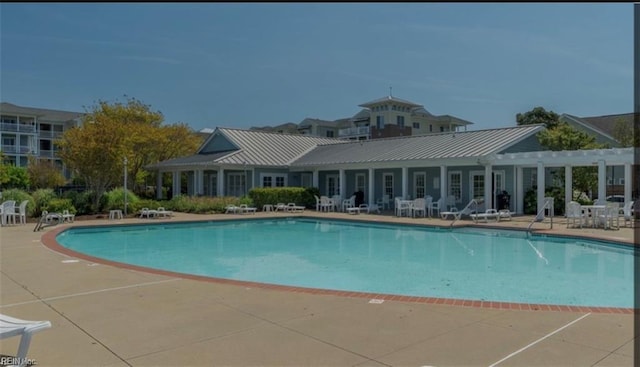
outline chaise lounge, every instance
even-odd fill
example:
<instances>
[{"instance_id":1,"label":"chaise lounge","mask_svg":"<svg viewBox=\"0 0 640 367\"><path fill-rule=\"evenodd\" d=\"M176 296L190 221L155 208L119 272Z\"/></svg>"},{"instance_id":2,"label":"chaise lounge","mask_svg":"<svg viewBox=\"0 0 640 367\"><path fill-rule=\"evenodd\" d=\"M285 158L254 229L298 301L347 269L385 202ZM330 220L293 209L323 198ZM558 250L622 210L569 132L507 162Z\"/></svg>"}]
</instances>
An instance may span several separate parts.
<instances>
[{"instance_id":1,"label":"chaise lounge","mask_svg":"<svg viewBox=\"0 0 640 367\"><path fill-rule=\"evenodd\" d=\"M50 321L31 321L14 318L6 315L0 314L0 339L3 339L15 336L21 336L17 354L15 360L16 363L8 363L11 365L16 365L20 367L28 365L27 353L31 342L32 335L37 332L51 327Z\"/></svg>"}]
</instances>

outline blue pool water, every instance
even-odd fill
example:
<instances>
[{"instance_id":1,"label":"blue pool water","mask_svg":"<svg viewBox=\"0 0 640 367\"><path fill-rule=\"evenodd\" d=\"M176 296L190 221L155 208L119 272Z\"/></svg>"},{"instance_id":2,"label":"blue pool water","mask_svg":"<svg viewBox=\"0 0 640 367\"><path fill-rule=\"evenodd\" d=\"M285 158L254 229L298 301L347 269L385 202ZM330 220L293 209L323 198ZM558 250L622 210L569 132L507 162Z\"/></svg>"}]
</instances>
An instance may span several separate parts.
<instances>
[{"instance_id":1,"label":"blue pool water","mask_svg":"<svg viewBox=\"0 0 640 367\"><path fill-rule=\"evenodd\" d=\"M305 287L414 296L525 303L633 308L633 275L634 253L630 246L614 245L579 239L527 236L524 232L481 229L446 229L306 219L278 219L183 223L112 227L71 228L58 235L57 240L62 246L80 253L123 263L176 272L221 278Z\"/></svg>"}]
</instances>

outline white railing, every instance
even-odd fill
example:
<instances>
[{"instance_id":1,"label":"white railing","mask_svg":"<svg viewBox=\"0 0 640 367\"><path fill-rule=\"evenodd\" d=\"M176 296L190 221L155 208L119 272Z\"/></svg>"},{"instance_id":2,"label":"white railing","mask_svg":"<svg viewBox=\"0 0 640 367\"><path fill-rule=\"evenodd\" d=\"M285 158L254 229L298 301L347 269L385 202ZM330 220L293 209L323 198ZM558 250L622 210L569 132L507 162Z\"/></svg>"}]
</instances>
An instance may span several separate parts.
<instances>
[{"instance_id":1,"label":"white railing","mask_svg":"<svg viewBox=\"0 0 640 367\"><path fill-rule=\"evenodd\" d=\"M21 124L13 123L0 123L0 131L21 132L34 133L36 129L34 125Z\"/></svg>"},{"instance_id":2,"label":"white railing","mask_svg":"<svg viewBox=\"0 0 640 367\"><path fill-rule=\"evenodd\" d=\"M364 135L368 135L370 131L370 127L368 126L362 126L360 127L355 127L340 129L338 133L339 137L353 136Z\"/></svg>"}]
</instances>

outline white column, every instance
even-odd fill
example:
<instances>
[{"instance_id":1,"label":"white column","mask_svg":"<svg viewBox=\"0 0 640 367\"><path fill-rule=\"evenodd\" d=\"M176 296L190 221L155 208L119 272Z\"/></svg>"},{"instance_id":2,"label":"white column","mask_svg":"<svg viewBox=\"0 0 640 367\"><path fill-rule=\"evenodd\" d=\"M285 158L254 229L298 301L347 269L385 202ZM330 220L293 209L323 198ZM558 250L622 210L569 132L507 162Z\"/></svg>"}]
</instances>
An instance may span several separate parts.
<instances>
[{"instance_id":1,"label":"white column","mask_svg":"<svg viewBox=\"0 0 640 367\"><path fill-rule=\"evenodd\" d=\"M536 220L540 220L544 219L544 213L540 213L540 212L544 204L545 190L545 170L544 165L542 161L538 161L537 164L537 204L536 211L537 215Z\"/></svg>"},{"instance_id":2,"label":"white column","mask_svg":"<svg viewBox=\"0 0 640 367\"><path fill-rule=\"evenodd\" d=\"M407 199L409 194L408 191L408 167L402 167L402 197L403 199Z\"/></svg>"},{"instance_id":3,"label":"white column","mask_svg":"<svg viewBox=\"0 0 640 367\"><path fill-rule=\"evenodd\" d=\"M572 166L570 165L566 165L565 168L565 209L569 202L573 200L573 185L572 170ZM566 209L565 211L565 217L566 215Z\"/></svg>"},{"instance_id":4,"label":"white column","mask_svg":"<svg viewBox=\"0 0 640 367\"><path fill-rule=\"evenodd\" d=\"M173 187L172 191L174 197L181 194L181 171L174 171L173 173L172 171L173 179Z\"/></svg>"},{"instance_id":5,"label":"white column","mask_svg":"<svg viewBox=\"0 0 640 367\"><path fill-rule=\"evenodd\" d=\"M350 196L345 192L346 188L346 184L345 173L344 169L339 169L339 182L340 196L345 199L349 198Z\"/></svg>"},{"instance_id":6,"label":"white column","mask_svg":"<svg viewBox=\"0 0 640 367\"><path fill-rule=\"evenodd\" d=\"M158 171L157 174L156 193L156 198L159 200L163 199L162 198L162 188L163 190L162 183L163 171Z\"/></svg>"},{"instance_id":7,"label":"white column","mask_svg":"<svg viewBox=\"0 0 640 367\"><path fill-rule=\"evenodd\" d=\"M524 192L523 184L524 186L523 173L523 166L517 166L515 173L516 177L514 185L515 185L515 200L515 209L517 214L524 214L523 202Z\"/></svg>"},{"instance_id":8,"label":"white column","mask_svg":"<svg viewBox=\"0 0 640 367\"><path fill-rule=\"evenodd\" d=\"M225 192L224 187L224 171L223 167L218 169L217 178L217 196L219 197L223 197Z\"/></svg>"},{"instance_id":9,"label":"white column","mask_svg":"<svg viewBox=\"0 0 640 367\"><path fill-rule=\"evenodd\" d=\"M317 169L314 169L312 172L312 186L319 189L319 173Z\"/></svg>"},{"instance_id":10,"label":"white column","mask_svg":"<svg viewBox=\"0 0 640 367\"><path fill-rule=\"evenodd\" d=\"M255 167L250 169L250 179L247 192L255 186L253 185L256 185Z\"/></svg>"},{"instance_id":11,"label":"white column","mask_svg":"<svg viewBox=\"0 0 640 367\"><path fill-rule=\"evenodd\" d=\"M624 168L624 197L625 203L631 201L632 199L632 186L633 182L632 175L632 164L630 163L625 163Z\"/></svg>"},{"instance_id":12,"label":"white column","mask_svg":"<svg viewBox=\"0 0 640 367\"><path fill-rule=\"evenodd\" d=\"M484 192L485 210L488 209L494 208L493 201L493 192L492 188L493 184L492 179L492 165L488 163L485 167L484 181Z\"/></svg>"},{"instance_id":13,"label":"white column","mask_svg":"<svg viewBox=\"0 0 640 367\"><path fill-rule=\"evenodd\" d=\"M447 194L447 167L445 166L440 166L440 197L445 198L446 200ZM438 200L435 197L434 200Z\"/></svg>"},{"instance_id":14,"label":"white column","mask_svg":"<svg viewBox=\"0 0 640 367\"><path fill-rule=\"evenodd\" d=\"M373 168L369 168L368 171L368 204L372 204L376 203L375 198L375 187L374 172Z\"/></svg>"},{"instance_id":15,"label":"white column","mask_svg":"<svg viewBox=\"0 0 640 367\"><path fill-rule=\"evenodd\" d=\"M601 200L605 200L606 198L606 163L604 160L600 159L599 161L598 159L598 199Z\"/></svg>"}]
</instances>

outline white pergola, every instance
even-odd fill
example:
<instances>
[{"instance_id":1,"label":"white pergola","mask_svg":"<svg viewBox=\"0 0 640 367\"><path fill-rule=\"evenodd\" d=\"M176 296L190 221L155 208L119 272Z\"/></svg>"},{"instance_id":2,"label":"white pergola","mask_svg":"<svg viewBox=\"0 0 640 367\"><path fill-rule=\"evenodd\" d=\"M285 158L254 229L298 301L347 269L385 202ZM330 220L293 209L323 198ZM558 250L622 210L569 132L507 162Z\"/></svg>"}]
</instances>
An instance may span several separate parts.
<instances>
[{"instance_id":1,"label":"white pergola","mask_svg":"<svg viewBox=\"0 0 640 367\"><path fill-rule=\"evenodd\" d=\"M565 167L565 203L571 201L573 189L572 181L572 168L583 166L598 166L598 197L603 199L606 195L606 166L624 166L624 198L625 202L632 200L634 154L637 148L614 148L612 149L603 149L568 151L544 151L498 154L489 159L489 165L514 165L516 169L516 182L522 183L522 169L526 167L537 167L537 200L539 213L544 201L545 181L545 168L552 167ZM516 196L521 198L523 194L523 185L518 183ZM517 208L516 212L522 212L522 208ZM517 205L521 205L519 200Z\"/></svg>"}]
</instances>

